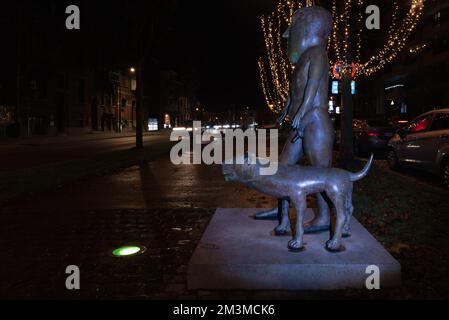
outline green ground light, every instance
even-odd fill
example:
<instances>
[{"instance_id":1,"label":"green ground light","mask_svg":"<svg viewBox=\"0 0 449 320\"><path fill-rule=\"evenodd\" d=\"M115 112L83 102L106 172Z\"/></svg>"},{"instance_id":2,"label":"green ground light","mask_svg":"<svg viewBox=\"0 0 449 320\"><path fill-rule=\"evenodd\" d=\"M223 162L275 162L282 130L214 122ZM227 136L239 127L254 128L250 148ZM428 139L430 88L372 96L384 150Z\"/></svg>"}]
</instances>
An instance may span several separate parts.
<instances>
[{"instance_id":1,"label":"green ground light","mask_svg":"<svg viewBox=\"0 0 449 320\"><path fill-rule=\"evenodd\" d=\"M124 246L126 247L122 247L115 249L112 253L113 255L117 257L123 257L135 255L142 252L143 249L141 247L135 246Z\"/></svg>"}]
</instances>

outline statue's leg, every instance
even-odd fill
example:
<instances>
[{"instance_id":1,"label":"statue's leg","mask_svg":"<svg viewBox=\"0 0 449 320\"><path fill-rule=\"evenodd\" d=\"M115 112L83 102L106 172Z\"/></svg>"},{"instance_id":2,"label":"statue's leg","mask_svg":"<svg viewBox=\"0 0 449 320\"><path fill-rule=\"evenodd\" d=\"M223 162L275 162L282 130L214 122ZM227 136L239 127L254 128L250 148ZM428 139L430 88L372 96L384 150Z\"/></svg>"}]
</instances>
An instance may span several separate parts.
<instances>
[{"instance_id":1,"label":"statue's leg","mask_svg":"<svg viewBox=\"0 0 449 320\"><path fill-rule=\"evenodd\" d=\"M256 213L254 217L257 220L274 220L278 219L278 206L269 210ZM279 202L282 202L282 200L278 199Z\"/></svg>"},{"instance_id":2,"label":"statue's leg","mask_svg":"<svg viewBox=\"0 0 449 320\"><path fill-rule=\"evenodd\" d=\"M304 135L304 146L305 152L312 166L321 167L332 167L332 159L334 136L333 128L328 115L323 113L318 109L314 114L314 120L306 127ZM330 209L329 205L322 194L317 194L318 211L313 220L306 223L305 226L305 232L310 233L328 231L330 228Z\"/></svg>"},{"instance_id":3,"label":"statue's leg","mask_svg":"<svg viewBox=\"0 0 449 320\"><path fill-rule=\"evenodd\" d=\"M337 252L344 251L344 247L342 245L342 238L343 230L346 220L346 216L345 201L346 203L345 195L339 194L330 195L335 206L337 215L335 229L333 233L332 238L327 242L325 247L328 251L333 252Z\"/></svg>"},{"instance_id":4,"label":"statue's leg","mask_svg":"<svg viewBox=\"0 0 449 320\"><path fill-rule=\"evenodd\" d=\"M351 227L351 221L353 213L352 193L352 186L348 191L346 197L345 206L346 214L345 223L343 229L343 237L346 238L351 236L351 231L350 233Z\"/></svg>"},{"instance_id":5,"label":"statue's leg","mask_svg":"<svg viewBox=\"0 0 449 320\"><path fill-rule=\"evenodd\" d=\"M289 230L290 225L289 214L289 201L285 199L278 199L279 203L278 212L278 216L279 224L274 230L274 234L277 236L282 236L287 234Z\"/></svg>"},{"instance_id":6,"label":"statue's leg","mask_svg":"<svg viewBox=\"0 0 449 320\"><path fill-rule=\"evenodd\" d=\"M329 206L327 202L324 198L322 194L317 194L318 211L315 216L311 221L306 222L305 227L305 233L315 233L329 231L330 227L330 210Z\"/></svg>"},{"instance_id":7,"label":"statue's leg","mask_svg":"<svg viewBox=\"0 0 449 320\"><path fill-rule=\"evenodd\" d=\"M303 235L304 235L303 220L304 215L307 208L306 199L306 195L304 194L298 193L298 195L291 199L292 203L296 210L296 220L295 233L292 240L288 242L288 247L290 251L295 252L299 252L304 250L304 246Z\"/></svg>"},{"instance_id":8,"label":"statue's leg","mask_svg":"<svg viewBox=\"0 0 449 320\"><path fill-rule=\"evenodd\" d=\"M289 205L288 201L284 199L278 199L278 206L269 210L260 212L255 215L255 219L258 220L278 220L280 226L282 223L282 217L285 215L282 213L287 212L288 214Z\"/></svg>"},{"instance_id":9,"label":"statue's leg","mask_svg":"<svg viewBox=\"0 0 449 320\"><path fill-rule=\"evenodd\" d=\"M292 131L289 136L287 141L280 156L279 163L284 164L295 165L301 159L302 155L302 141L303 140L299 139L294 143L291 142L296 135L296 131ZM287 231L288 227L288 201L283 199L278 199L279 203L277 208L274 208L267 211L260 212L255 215L255 219L260 220L274 220L278 219L278 216L286 217L287 225L284 229L284 235ZM278 208L287 208L283 212L279 213ZM282 232L282 229L275 228L278 230L274 233Z\"/></svg>"}]
</instances>

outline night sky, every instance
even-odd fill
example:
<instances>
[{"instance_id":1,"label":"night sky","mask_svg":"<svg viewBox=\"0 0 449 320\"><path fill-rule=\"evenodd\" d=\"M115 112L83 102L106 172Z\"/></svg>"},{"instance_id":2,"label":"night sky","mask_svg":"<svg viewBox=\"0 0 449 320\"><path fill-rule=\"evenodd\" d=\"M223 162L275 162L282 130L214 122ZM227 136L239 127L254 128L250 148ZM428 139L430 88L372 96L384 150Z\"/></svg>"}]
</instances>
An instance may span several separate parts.
<instances>
[{"instance_id":1,"label":"night sky","mask_svg":"<svg viewBox=\"0 0 449 320\"><path fill-rule=\"evenodd\" d=\"M258 18L265 13L270 13L276 4L276 0L225 0L221 1L199 0L160 0L157 10L158 20L157 35L163 38L160 48L151 51L148 60L157 59L161 67L173 69L182 77L182 81L195 87L195 93L207 110L226 110L234 106L238 108L251 107L262 109L266 107L261 90L257 62L258 57L263 53L263 39ZM124 0L111 1L99 0L55 0L38 4L33 1L20 1L21 7L42 16L36 30L36 34L47 28L63 29L66 16L64 7L73 3L80 7L81 15L81 31L77 31L83 38L94 32L97 42L110 42L108 49L104 51L104 60L109 59L111 55L119 55L111 60L125 61L129 58L126 54L121 57L119 52L133 51L128 39L132 39L135 32L132 25L134 17L129 15L127 8L134 3L145 3L151 7L151 1L132 0L128 2ZM5 6L0 14L0 21L5 27L2 34L8 34L14 41L16 33L14 29L16 23L14 17L20 10L17 3L10 3ZM67 37L72 37L76 33L64 31L60 32ZM11 55L16 54L12 45ZM57 19L48 20L47 15ZM43 46L42 51L51 50ZM53 44L56 46L61 42L57 41Z\"/></svg>"},{"instance_id":2,"label":"night sky","mask_svg":"<svg viewBox=\"0 0 449 320\"><path fill-rule=\"evenodd\" d=\"M158 59L161 67L177 71L183 82L194 88L195 93L206 110L227 110L234 107L238 109L248 107L262 110L267 108L262 92L257 64L257 59L265 54L263 39L260 23L260 15L271 13L277 4L277 0L224 0L220 1L202 0L160 0L156 11L159 21L156 28L159 39L158 48L150 52L147 60ZM148 6L158 2L135 0L129 1L80 0L76 1L64 0L52 1L59 4L56 10L58 19L47 23L53 23L55 28L63 28L65 16L64 6L71 3L80 5L82 26L81 34L86 36L94 31L96 42L105 41L110 43L108 51L104 49L103 60L113 53L124 62L129 58L127 53L134 52L129 40L136 34L133 20L138 20L126 9L134 3L144 3ZM16 4L11 4L0 15L0 21L7 25L16 24L9 17L17 12ZM64 32L64 36L71 37L72 33ZM126 53L122 58L118 52L121 51ZM8 33L14 38L15 31ZM47 8L44 3L38 7ZM22 3L34 3L29 0ZM48 10L55 10L52 6Z\"/></svg>"},{"instance_id":3,"label":"night sky","mask_svg":"<svg viewBox=\"0 0 449 320\"><path fill-rule=\"evenodd\" d=\"M225 110L234 104L238 108L242 108L247 106L259 109L266 108L261 90L257 65L257 59L263 52L263 39L259 21L260 15L271 12L275 2L271 0L229 0L225 1L185 0L179 0L176 15L175 32L181 32L177 38L181 39L180 48L176 55L182 55L183 65L192 65L197 71L197 78L199 83L198 94L206 109L212 109Z\"/></svg>"},{"instance_id":4,"label":"night sky","mask_svg":"<svg viewBox=\"0 0 449 320\"><path fill-rule=\"evenodd\" d=\"M172 56L171 59L178 62L178 70L190 66L197 71L198 88L197 93L206 109L226 110L234 105L238 108L251 107L261 110L268 110L261 90L257 59L265 54L264 42L260 22L260 15L272 13L278 0L225 0L221 1L193 0L178 0L172 24L173 39L178 39L165 55ZM364 49L383 45L384 31L365 31L363 41ZM376 4L385 9L391 4L389 0L385 4L383 0L373 0L370 4ZM329 5L329 1L322 1L323 6ZM387 26L389 21L383 21Z\"/></svg>"}]
</instances>

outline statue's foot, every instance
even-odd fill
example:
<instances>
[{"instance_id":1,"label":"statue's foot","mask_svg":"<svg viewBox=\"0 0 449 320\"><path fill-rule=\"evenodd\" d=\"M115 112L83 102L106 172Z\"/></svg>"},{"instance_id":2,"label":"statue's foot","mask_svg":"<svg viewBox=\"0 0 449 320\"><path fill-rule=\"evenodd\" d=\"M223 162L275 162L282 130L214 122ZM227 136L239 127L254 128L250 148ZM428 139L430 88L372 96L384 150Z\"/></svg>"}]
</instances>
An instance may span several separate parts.
<instances>
[{"instance_id":1,"label":"statue's foot","mask_svg":"<svg viewBox=\"0 0 449 320\"><path fill-rule=\"evenodd\" d=\"M328 219L326 219L314 218L313 220L304 224L304 233L306 234L317 233L326 232L330 230L330 223Z\"/></svg>"},{"instance_id":2,"label":"statue's foot","mask_svg":"<svg viewBox=\"0 0 449 320\"><path fill-rule=\"evenodd\" d=\"M288 234L289 230L289 225L284 226L282 225L278 225L274 230L274 235L277 236L284 236Z\"/></svg>"},{"instance_id":3,"label":"statue's foot","mask_svg":"<svg viewBox=\"0 0 449 320\"><path fill-rule=\"evenodd\" d=\"M351 237L350 228L351 227L345 226L343 230L342 235L343 238L347 238Z\"/></svg>"},{"instance_id":4,"label":"statue's foot","mask_svg":"<svg viewBox=\"0 0 449 320\"><path fill-rule=\"evenodd\" d=\"M297 240L293 239L294 240L290 240L288 244L288 248L290 252L301 252L305 250L305 248L302 242L302 241Z\"/></svg>"},{"instance_id":5,"label":"statue's foot","mask_svg":"<svg viewBox=\"0 0 449 320\"><path fill-rule=\"evenodd\" d=\"M325 247L327 251L334 253L342 252L345 251L345 247L341 245L342 244L338 241L333 240L329 240L328 242L327 240Z\"/></svg>"},{"instance_id":6,"label":"statue's foot","mask_svg":"<svg viewBox=\"0 0 449 320\"><path fill-rule=\"evenodd\" d=\"M258 220L277 220L278 218L278 208L273 208L273 209L266 211L260 212L255 215L255 219Z\"/></svg>"},{"instance_id":7,"label":"statue's foot","mask_svg":"<svg viewBox=\"0 0 449 320\"><path fill-rule=\"evenodd\" d=\"M275 228L273 231L274 236L284 236L288 235L288 231L286 230L279 230Z\"/></svg>"}]
</instances>

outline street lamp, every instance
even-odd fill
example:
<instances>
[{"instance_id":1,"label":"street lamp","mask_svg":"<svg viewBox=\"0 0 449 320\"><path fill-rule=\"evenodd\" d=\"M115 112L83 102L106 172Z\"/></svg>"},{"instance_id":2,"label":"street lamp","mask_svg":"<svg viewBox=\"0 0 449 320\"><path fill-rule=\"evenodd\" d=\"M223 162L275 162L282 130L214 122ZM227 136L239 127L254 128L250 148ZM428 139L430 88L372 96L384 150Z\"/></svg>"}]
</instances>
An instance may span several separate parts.
<instances>
[{"instance_id":1,"label":"street lamp","mask_svg":"<svg viewBox=\"0 0 449 320\"><path fill-rule=\"evenodd\" d=\"M131 73L135 73L135 71L136 71L134 67L131 67L130 70Z\"/></svg>"}]
</instances>

